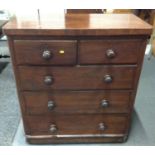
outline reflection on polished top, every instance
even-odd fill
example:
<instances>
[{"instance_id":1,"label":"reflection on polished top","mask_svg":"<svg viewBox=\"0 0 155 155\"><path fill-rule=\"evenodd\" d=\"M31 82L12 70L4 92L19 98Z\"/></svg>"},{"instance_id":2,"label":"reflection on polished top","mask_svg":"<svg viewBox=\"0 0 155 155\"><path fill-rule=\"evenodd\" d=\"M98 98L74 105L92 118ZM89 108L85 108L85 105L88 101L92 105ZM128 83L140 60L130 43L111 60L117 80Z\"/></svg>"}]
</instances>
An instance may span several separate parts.
<instances>
[{"instance_id":1,"label":"reflection on polished top","mask_svg":"<svg viewBox=\"0 0 155 155\"><path fill-rule=\"evenodd\" d=\"M5 34L10 35L43 35L63 35L67 36L80 35L147 35L151 34L152 30L152 26L148 24L139 18L132 14L56 14L51 14L49 15L45 14L41 14L39 18L37 14L36 15L29 17L23 17L17 16L14 18L4 26L4 30Z\"/></svg>"}]
</instances>

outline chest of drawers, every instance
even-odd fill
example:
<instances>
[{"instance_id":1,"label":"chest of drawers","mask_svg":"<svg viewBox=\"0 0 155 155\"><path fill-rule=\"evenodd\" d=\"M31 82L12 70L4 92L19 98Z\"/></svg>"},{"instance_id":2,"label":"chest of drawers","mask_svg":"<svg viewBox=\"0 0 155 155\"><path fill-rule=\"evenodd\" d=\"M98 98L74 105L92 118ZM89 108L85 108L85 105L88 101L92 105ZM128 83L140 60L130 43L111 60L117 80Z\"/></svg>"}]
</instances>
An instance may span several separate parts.
<instances>
[{"instance_id":1,"label":"chest of drawers","mask_svg":"<svg viewBox=\"0 0 155 155\"><path fill-rule=\"evenodd\" d=\"M30 19L26 18L20 19L17 17L4 26L4 31L8 38L17 87L26 138L29 143L73 143L122 142L126 140L129 132L134 102L141 70L147 39L151 33L151 26L135 16L130 14L122 15L92 15L94 14L84 15L80 14L76 15L71 14L60 16L51 16L47 21L47 17L38 22L38 19Z\"/></svg>"}]
</instances>

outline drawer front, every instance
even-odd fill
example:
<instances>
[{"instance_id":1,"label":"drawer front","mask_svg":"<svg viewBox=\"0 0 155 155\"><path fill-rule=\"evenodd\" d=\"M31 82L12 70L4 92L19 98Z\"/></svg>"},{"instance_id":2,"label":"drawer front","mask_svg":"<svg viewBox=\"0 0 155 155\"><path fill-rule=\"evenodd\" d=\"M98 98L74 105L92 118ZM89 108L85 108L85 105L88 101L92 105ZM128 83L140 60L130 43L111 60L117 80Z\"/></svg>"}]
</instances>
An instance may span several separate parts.
<instances>
[{"instance_id":1,"label":"drawer front","mask_svg":"<svg viewBox=\"0 0 155 155\"><path fill-rule=\"evenodd\" d=\"M138 58L138 53L140 49L141 42L138 40L89 40L85 41L80 41L79 46L79 64L107 64L111 63L116 64L116 63L120 64L125 63L136 63Z\"/></svg>"},{"instance_id":2,"label":"drawer front","mask_svg":"<svg viewBox=\"0 0 155 155\"><path fill-rule=\"evenodd\" d=\"M135 67L131 66L115 66L111 67L107 66L95 66L89 67L91 66L67 67L35 67L21 66L19 67L18 67L20 79L20 88L23 90L35 90L60 89L80 90L97 89L131 89L133 86L133 82L135 70Z\"/></svg>"},{"instance_id":3,"label":"drawer front","mask_svg":"<svg viewBox=\"0 0 155 155\"><path fill-rule=\"evenodd\" d=\"M111 91L66 91L36 92L30 92L26 91L28 92L23 92L22 95L23 95L26 108L26 113L30 115L37 114L43 114L64 113L70 113L74 114L75 113L124 113L129 111L130 93L131 92L120 91L122 92L115 91L109 92Z\"/></svg>"},{"instance_id":4,"label":"drawer front","mask_svg":"<svg viewBox=\"0 0 155 155\"><path fill-rule=\"evenodd\" d=\"M15 52L16 56L16 60L17 64L23 64L42 65L40 64L48 65L52 65L75 64L76 62L76 53L77 45L76 41L72 40L74 41L51 41L45 40L47 41L37 40L28 40L26 41L16 40L14 43Z\"/></svg>"},{"instance_id":5,"label":"drawer front","mask_svg":"<svg viewBox=\"0 0 155 155\"><path fill-rule=\"evenodd\" d=\"M40 134L44 135L49 134L53 135L74 134L119 134L126 133L127 125L127 117L119 115L114 116L112 115L103 115L98 114L94 115L55 115L48 117L50 116L27 116L25 117L27 125L30 128L26 129L26 134L38 135Z\"/></svg>"}]
</instances>

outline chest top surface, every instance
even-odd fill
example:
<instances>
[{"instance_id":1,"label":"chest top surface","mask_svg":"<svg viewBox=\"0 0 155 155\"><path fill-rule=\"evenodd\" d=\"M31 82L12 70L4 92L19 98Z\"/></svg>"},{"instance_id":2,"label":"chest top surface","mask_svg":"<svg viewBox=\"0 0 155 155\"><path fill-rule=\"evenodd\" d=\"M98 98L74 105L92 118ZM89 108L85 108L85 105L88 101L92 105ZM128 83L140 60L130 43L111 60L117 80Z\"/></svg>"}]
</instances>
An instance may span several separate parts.
<instances>
[{"instance_id":1,"label":"chest top surface","mask_svg":"<svg viewBox=\"0 0 155 155\"><path fill-rule=\"evenodd\" d=\"M94 35L103 35L107 36L112 35L150 35L152 31L152 26L148 24L136 16L132 14L48 14L50 15L45 14L41 14L39 18L37 14L33 15L24 17L17 16L15 17L9 22L4 26L4 31L6 35L40 35L69 36L74 36L87 35L85 36Z\"/></svg>"}]
</instances>

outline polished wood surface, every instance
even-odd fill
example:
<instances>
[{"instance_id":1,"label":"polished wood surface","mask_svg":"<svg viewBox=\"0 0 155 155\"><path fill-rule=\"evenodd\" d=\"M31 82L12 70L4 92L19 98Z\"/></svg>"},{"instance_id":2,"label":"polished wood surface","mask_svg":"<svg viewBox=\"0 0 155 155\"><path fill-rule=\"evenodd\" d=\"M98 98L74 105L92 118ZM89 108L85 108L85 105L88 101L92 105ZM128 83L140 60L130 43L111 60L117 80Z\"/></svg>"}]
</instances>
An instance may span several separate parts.
<instances>
[{"instance_id":1,"label":"polished wood surface","mask_svg":"<svg viewBox=\"0 0 155 155\"><path fill-rule=\"evenodd\" d=\"M50 41L46 40L42 41L30 40L22 41L16 40L14 46L15 44L15 48L16 58L17 64L30 64L35 65L39 64L48 65L57 65L72 64L76 64L77 46L77 41L71 40L73 41L65 40L54 40ZM50 57L48 58L47 59L43 57L43 55L45 51L49 51L50 53Z\"/></svg>"},{"instance_id":2,"label":"polished wood surface","mask_svg":"<svg viewBox=\"0 0 155 155\"><path fill-rule=\"evenodd\" d=\"M131 122L133 109L145 50L148 36L151 32L151 26L147 24L134 15L95 15L90 14L84 15L62 15L50 16L50 19L41 14L40 18L32 16L29 18L15 18L4 27L4 31L7 35L16 81L18 94L24 126L26 140L30 143L80 143L113 142L123 142L127 140Z\"/></svg>"},{"instance_id":3,"label":"polished wood surface","mask_svg":"<svg viewBox=\"0 0 155 155\"><path fill-rule=\"evenodd\" d=\"M89 67L85 66L73 67L51 67L53 68L47 67L33 67L21 66L17 69L19 69L20 82L21 90L50 90L48 89L57 90L65 90L63 89L71 90L75 90L106 89L132 89L133 87L135 71L136 67L132 66L112 66L114 67L106 66L93 66ZM46 84L44 80L46 76L51 76L52 80L53 80L50 84ZM112 82L108 83L109 82L106 82L104 78L106 75L110 75L112 78Z\"/></svg>"},{"instance_id":4,"label":"polished wood surface","mask_svg":"<svg viewBox=\"0 0 155 155\"><path fill-rule=\"evenodd\" d=\"M122 38L123 39L115 39L97 40L81 40L79 43L79 54L78 52L79 60L79 64L115 64L132 63L136 63L138 58L138 52L140 48L141 42L141 41L137 39L138 40L130 39L126 39ZM114 52L114 56L112 57L108 56L108 51L111 50Z\"/></svg>"},{"instance_id":5,"label":"polished wood surface","mask_svg":"<svg viewBox=\"0 0 155 155\"><path fill-rule=\"evenodd\" d=\"M99 137L100 136L95 137L94 135L91 137L87 137L87 135L83 137L67 137L69 138L63 137L59 138L54 136L49 136L45 137L47 136L40 137L40 136L38 137L26 135L26 141L31 144L60 144L81 144L82 141L83 144L87 144L102 143L111 143L111 142L115 143L119 143L126 142L127 138L127 135L120 135L116 136L110 135L110 136L106 134L107 135L103 135Z\"/></svg>"},{"instance_id":6,"label":"polished wood surface","mask_svg":"<svg viewBox=\"0 0 155 155\"><path fill-rule=\"evenodd\" d=\"M41 134L46 135L63 134L74 134L72 135L81 134L121 134L126 133L127 119L127 117L118 115L103 115L99 114L91 115L84 115L81 114L77 115L53 115L49 117L50 116L26 116L27 124L29 124L29 128L28 129L27 134L37 135ZM55 132L51 132L50 130L50 126L51 124L55 124L57 129L57 131ZM105 125L105 129L101 129L100 127L100 123L104 123Z\"/></svg>"},{"instance_id":7,"label":"polished wood surface","mask_svg":"<svg viewBox=\"0 0 155 155\"><path fill-rule=\"evenodd\" d=\"M63 114L88 113L125 113L129 112L130 102L131 92L129 91L55 91L43 92L45 91L33 92L25 91L22 93L24 98L24 103L26 107L26 109L25 113L31 115L35 115L35 114L39 115L50 114L48 115L55 113ZM54 107L52 108L48 108L48 103L49 101L53 101L54 105ZM103 100L106 100L108 103L108 105L102 105Z\"/></svg>"},{"instance_id":8,"label":"polished wood surface","mask_svg":"<svg viewBox=\"0 0 155 155\"><path fill-rule=\"evenodd\" d=\"M113 35L150 35L152 31L152 26L144 22L144 21L132 14L58 14L60 15L52 14L48 15L42 13L39 19L37 13L27 17L23 17L17 16L4 26L4 30L5 34L10 35L43 35L50 36L48 35L61 36L71 36L75 35L79 36L83 35L87 36L96 35L94 36L108 35L106 36Z\"/></svg>"}]
</instances>

